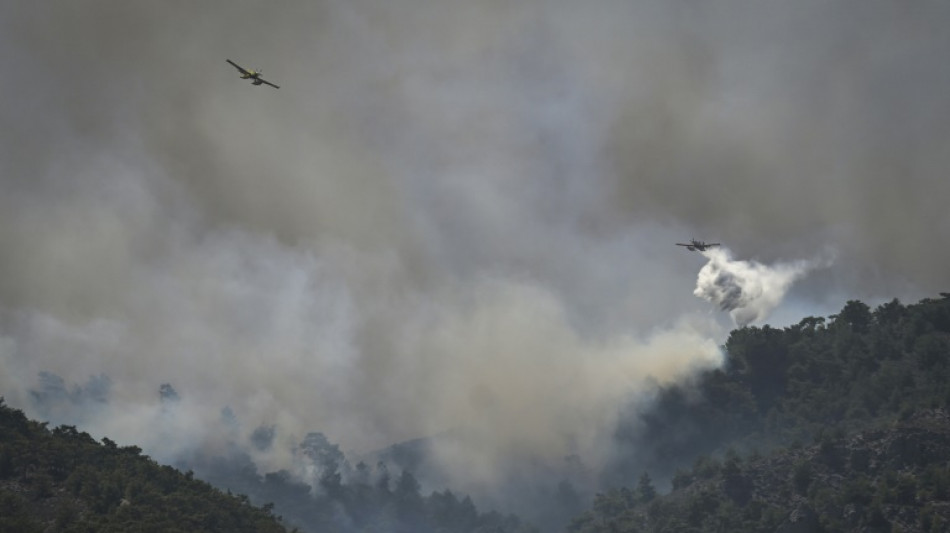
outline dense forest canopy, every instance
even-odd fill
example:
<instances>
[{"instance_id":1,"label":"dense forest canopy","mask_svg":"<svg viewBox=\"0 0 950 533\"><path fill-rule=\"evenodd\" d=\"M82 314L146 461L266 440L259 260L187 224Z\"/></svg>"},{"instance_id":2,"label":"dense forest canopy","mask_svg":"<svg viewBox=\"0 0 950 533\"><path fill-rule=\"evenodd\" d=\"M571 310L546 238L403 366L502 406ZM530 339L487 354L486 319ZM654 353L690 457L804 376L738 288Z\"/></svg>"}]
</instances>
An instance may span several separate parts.
<instances>
[{"instance_id":1,"label":"dense forest canopy","mask_svg":"<svg viewBox=\"0 0 950 533\"><path fill-rule=\"evenodd\" d=\"M47 424L28 420L22 411L7 407L0 397L0 531L24 533L53 531L60 532L240 532L281 533L286 531L272 511L273 505L252 506L247 496L226 494L206 482L195 479L191 472L183 473L169 466L160 465L141 453L141 449L135 446L121 447L106 437L100 443L74 426L60 426L49 430Z\"/></svg>"},{"instance_id":2,"label":"dense forest canopy","mask_svg":"<svg viewBox=\"0 0 950 533\"><path fill-rule=\"evenodd\" d=\"M627 420L616 436L631 453L618 457L616 468L607 470L608 485L618 487L598 494L591 509L575 519L569 531L775 531L780 527L799 527L784 531L946 531L950 517L950 293L906 306L895 299L873 309L859 301L850 301L831 318L807 317L787 328L745 327L732 332L726 344L726 366L703 373L695 382L662 388L653 408ZM671 480L671 494L657 498L652 479Z\"/></svg>"}]
</instances>

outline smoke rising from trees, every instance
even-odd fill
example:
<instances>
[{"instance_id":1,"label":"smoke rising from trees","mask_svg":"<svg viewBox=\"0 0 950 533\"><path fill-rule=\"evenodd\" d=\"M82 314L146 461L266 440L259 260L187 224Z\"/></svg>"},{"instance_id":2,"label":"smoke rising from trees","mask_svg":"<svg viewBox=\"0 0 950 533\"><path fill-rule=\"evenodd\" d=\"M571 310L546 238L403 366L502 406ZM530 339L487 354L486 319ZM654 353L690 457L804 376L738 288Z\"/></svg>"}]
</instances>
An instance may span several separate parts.
<instances>
[{"instance_id":1,"label":"smoke rising from trees","mask_svg":"<svg viewBox=\"0 0 950 533\"><path fill-rule=\"evenodd\" d=\"M659 381L678 379L718 360L722 332L689 290L697 265L672 244L688 235L714 235L745 258L805 257L828 244L840 251L836 266L802 280L787 297L803 304L941 290L950 261L950 232L946 95L950 90L948 7L945 3L839 2L595 2L591 3L339 0L268 3L205 2L177 5L78 1L0 5L0 67L17 81L3 86L0 139L0 388L10 404L142 448L164 461L195 448L219 449L238 438L263 471L293 464L291 451L308 433L320 431L344 450L360 452L465 426L476 445L439 451L447 467L487 486L504 477L504 466L528 450L550 461L569 453L598 457L620 409ZM262 90L241 80L224 59L263 70L283 88ZM163 409L156 391L167 382L181 398ZM260 427L273 428L265 440L247 441Z\"/></svg>"}]
</instances>

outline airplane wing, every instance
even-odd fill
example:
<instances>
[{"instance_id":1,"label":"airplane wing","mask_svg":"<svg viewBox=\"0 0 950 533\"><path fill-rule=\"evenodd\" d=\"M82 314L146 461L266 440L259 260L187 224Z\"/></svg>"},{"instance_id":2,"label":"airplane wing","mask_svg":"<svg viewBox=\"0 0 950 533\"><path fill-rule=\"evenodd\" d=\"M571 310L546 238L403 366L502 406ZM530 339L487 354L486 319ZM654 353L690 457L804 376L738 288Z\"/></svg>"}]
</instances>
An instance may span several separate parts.
<instances>
[{"instance_id":1,"label":"airplane wing","mask_svg":"<svg viewBox=\"0 0 950 533\"><path fill-rule=\"evenodd\" d=\"M246 75L250 75L250 73L229 59L226 59L226 61L237 69L242 73Z\"/></svg>"},{"instance_id":2,"label":"airplane wing","mask_svg":"<svg viewBox=\"0 0 950 533\"><path fill-rule=\"evenodd\" d=\"M257 79L263 83L278 89L281 88L277 85L272 83L261 78L259 78Z\"/></svg>"},{"instance_id":3,"label":"airplane wing","mask_svg":"<svg viewBox=\"0 0 950 533\"><path fill-rule=\"evenodd\" d=\"M690 244L676 243L677 246L693 246Z\"/></svg>"},{"instance_id":4,"label":"airplane wing","mask_svg":"<svg viewBox=\"0 0 950 533\"><path fill-rule=\"evenodd\" d=\"M720 243L710 243L706 244L707 247L714 246L720 246Z\"/></svg>"}]
</instances>

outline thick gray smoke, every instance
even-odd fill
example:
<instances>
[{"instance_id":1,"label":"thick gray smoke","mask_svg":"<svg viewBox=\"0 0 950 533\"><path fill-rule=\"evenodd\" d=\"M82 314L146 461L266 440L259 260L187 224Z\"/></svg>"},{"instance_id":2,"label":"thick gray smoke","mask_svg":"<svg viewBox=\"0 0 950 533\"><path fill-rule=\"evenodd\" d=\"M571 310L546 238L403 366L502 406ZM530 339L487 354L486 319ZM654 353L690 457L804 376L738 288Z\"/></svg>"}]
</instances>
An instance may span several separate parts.
<instances>
[{"instance_id":1,"label":"thick gray smoke","mask_svg":"<svg viewBox=\"0 0 950 533\"><path fill-rule=\"evenodd\" d=\"M491 487L504 480L506 467L525 454L545 464L576 453L592 466L603 456L618 412L656 382L679 379L718 361L723 332L689 290L697 258L672 245L688 235L716 236L743 257L802 257L827 244L839 250L837 265L800 281L786 303L837 309L847 298L895 297L942 290L950 260L950 225L947 135L950 85L950 3L866 1L652 1L290 0L283 2L126 2L56 0L0 3L0 69L9 79L0 89L0 394L32 415L75 424L169 460L191 449L222 449L229 440L243 442L262 470L292 465L291 449L309 432L320 431L350 453L464 427L471 443L437 451L453 481ZM224 59L264 71L281 89L250 86ZM163 406L157 390L166 382L178 393L175 407ZM273 427L263 447L254 431Z\"/></svg>"},{"instance_id":2,"label":"thick gray smoke","mask_svg":"<svg viewBox=\"0 0 950 533\"><path fill-rule=\"evenodd\" d=\"M762 321L780 304L793 283L801 279L812 270L823 265L823 261L807 260L767 265L754 261L733 259L728 248L711 248L701 253L710 260L699 272L694 295L716 304L724 311L728 311L736 324L741 327L757 321Z\"/></svg>"}]
</instances>

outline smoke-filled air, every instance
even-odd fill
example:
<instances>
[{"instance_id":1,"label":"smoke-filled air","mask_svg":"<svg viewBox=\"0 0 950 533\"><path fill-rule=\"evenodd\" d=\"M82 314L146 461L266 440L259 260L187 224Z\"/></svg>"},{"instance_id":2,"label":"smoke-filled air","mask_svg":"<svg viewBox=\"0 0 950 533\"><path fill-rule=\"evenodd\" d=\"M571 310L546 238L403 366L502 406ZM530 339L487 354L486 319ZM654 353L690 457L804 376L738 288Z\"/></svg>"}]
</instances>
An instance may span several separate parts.
<instances>
[{"instance_id":1,"label":"smoke-filled air","mask_svg":"<svg viewBox=\"0 0 950 533\"><path fill-rule=\"evenodd\" d=\"M237 447L249 455L259 473L297 469L301 439L320 431L354 463L400 442L429 438L433 449L419 478L425 490L450 488L473 495L480 508L525 509L517 500L543 471L552 484L582 463L581 483L596 491L599 468L617 453L613 436L619 417L644 406L658 384L680 381L721 363L728 329L778 317L828 314L849 299L910 299L944 289L950 260L949 139L950 3L767 1L524 2L407 0L132 2L59 0L0 5L0 68L4 74L0 124L0 396L29 415L137 446L166 464ZM674 244L694 235L729 247L693 253ZM251 85L226 59L256 70L281 88Z\"/></svg>"}]
</instances>

